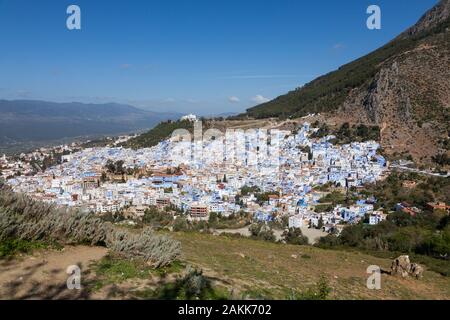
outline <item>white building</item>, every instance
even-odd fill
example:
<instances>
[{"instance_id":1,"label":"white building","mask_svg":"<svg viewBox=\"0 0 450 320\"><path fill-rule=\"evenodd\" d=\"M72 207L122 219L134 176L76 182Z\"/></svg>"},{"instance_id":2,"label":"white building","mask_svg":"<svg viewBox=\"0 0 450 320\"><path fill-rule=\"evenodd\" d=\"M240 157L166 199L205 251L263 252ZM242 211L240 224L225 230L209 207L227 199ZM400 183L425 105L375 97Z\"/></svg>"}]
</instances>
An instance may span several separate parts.
<instances>
[{"instance_id":1,"label":"white building","mask_svg":"<svg viewBox=\"0 0 450 320\"><path fill-rule=\"evenodd\" d=\"M197 121L197 119L196 115L192 114L187 114L189 115L186 115L182 117L181 118L182 121L187 121L185 120L193 122Z\"/></svg>"},{"instance_id":2,"label":"white building","mask_svg":"<svg viewBox=\"0 0 450 320\"><path fill-rule=\"evenodd\" d=\"M289 228L300 228L304 226L304 224L303 217L300 215L289 216Z\"/></svg>"}]
</instances>

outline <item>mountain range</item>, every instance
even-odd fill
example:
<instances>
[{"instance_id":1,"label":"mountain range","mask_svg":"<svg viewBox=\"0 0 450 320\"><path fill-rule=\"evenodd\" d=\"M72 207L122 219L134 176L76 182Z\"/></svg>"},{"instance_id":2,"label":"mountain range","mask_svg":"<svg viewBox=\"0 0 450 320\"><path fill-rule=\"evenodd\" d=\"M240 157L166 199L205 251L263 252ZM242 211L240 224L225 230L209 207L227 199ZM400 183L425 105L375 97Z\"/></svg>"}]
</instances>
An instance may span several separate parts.
<instances>
[{"instance_id":1,"label":"mountain range","mask_svg":"<svg viewBox=\"0 0 450 320\"><path fill-rule=\"evenodd\" d=\"M448 160L449 147L450 113L450 0L443 0L423 15L416 24L379 49L282 96L268 102L249 109L239 118L298 118L314 113L319 113L331 124L340 124L344 122L377 125L381 130L381 143L387 155L411 156L418 163L430 163L433 157L445 155Z\"/></svg>"},{"instance_id":2,"label":"mountain range","mask_svg":"<svg viewBox=\"0 0 450 320\"><path fill-rule=\"evenodd\" d=\"M90 137L128 133L150 128L162 121L170 119L178 119L182 114L170 113L161 113L142 110L133 106L113 103L101 104L88 104L75 102L69 103L61 103L26 100L0 100L0 148L7 149L11 147L15 148L23 144L30 145L30 144L79 137Z\"/></svg>"}]
</instances>

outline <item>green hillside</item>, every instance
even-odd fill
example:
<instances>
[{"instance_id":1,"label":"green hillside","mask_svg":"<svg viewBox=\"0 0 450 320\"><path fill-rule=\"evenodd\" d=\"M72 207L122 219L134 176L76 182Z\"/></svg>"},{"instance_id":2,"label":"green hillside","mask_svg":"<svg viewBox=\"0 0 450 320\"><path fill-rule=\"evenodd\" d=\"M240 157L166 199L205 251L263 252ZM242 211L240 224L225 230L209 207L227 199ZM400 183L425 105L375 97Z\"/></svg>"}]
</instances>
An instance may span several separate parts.
<instances>
[{"instance_id":1,"label":"green hillside","mask_svg":"<svg viewBox=\"0 0 450 320\"><path fill-rule=\"evenodd\" d=\"M130 140L123 144L124 147L128 147L136 149L143 148L149 148L154 146L171 135L174 130L181 129L193 130L193 122L185 120L184 121L178 120L180 121L168 121L159 123L157 126L147 132L140 135Z\"/></svg>"},{"instance_id":2,"label":"green hillside","mask_svg":"<svg viewBox=\"0 0 450 320\"><path fill-rule=\"evenodd\" d=\"M361 58L341 67L337 70L316 79L304 86L279 97L271 101L252 108L248 109L246 113L238 116L241 118L247 116L257 118L280 117L280 118L305 116L311 113L320 113L334 111L338 109L342 104L352 89L364 87L368 89L374 77L381 68L383 64L403 53L414 48L423 40L445 32L450 25L450 19L448 18L443 22L431 28L425 29L412 35L405 34L395 39L379 49Z\"/></svg>"},{"instance_id":3,"label":"green hillside","mask_svg":"<svg viewBox=\"0 0 450 320\"><path fill-rule=\"evenodd\" d=\"M222 236L216 236L191 232L170 234L181 243L183 249L182 260L202 269L205 276L216 280L216 284L226 287L240 297L245 297L269 299L289 299L295 292L303 292L315 287L322 277L326 279L327 284L331 288L328 299L448 299L450 293L449 278L438 274L430 270L426 271L422 280L409 279L405 280L385 274L382 275L382 290L369 290L366 286L367 276L366 270L369 265L379 265L385 272L390 269L392 259L396 257L395 253L387 254L385 258L376 257L366 254L349 250L325 250L310 246L288 245L248 239Z\"/></svg>"}]
</instances>

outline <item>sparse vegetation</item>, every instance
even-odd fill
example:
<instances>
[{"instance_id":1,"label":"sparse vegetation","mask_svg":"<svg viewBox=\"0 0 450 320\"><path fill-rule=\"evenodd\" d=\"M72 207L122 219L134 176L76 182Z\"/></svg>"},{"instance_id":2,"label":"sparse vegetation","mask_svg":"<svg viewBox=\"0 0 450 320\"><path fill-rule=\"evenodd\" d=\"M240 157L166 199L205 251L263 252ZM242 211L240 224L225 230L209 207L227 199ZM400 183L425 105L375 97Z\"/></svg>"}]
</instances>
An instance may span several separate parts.
<instances>
[{"instance_id":1,"label":"sparse vegetation","mask_svg":"<svg viewBox=\"0 0 450 320\"><path fill-rule=\"evenodd\" d=\"M145 148L149 148L156 145L163 140L170 136L175 130L180 129L185 129L193 132L193 122L186 120L173 121L169 120L169 121L159 123L158 125L149 131L129 140L122 145L125 147L129 147L134 149ZM207 125L203 122L203 126Z\"/></svg>"},{"instance_id":2,"label":"sparse vegetation","mask_svg":"<svg viewBox=\"0 0 450 320\"><path fill-rule=\"evenodd\" d=\"M172 224L174 220L173 215L172 213L168 213L168 212L158 210L158 208L154 206L150 206L145 212L142 221L144 224L149 225L155 228L161 228L166 227Z\"/></svg>"},{"instance_id":3,"label":"sparse vegetation","mask_svg":"<svg viewBox=\"0 0 450 320\"><path fill-rule=\"evenodd\" d=\"M390 212L387 220L373 226L362 223L346 227L339 236L331 235L320 239L318 246L326 248L350 247L369 252L396 252L404 254L429 256L425 260L427 264L442 274L450 275L450 229L448 213L444 211L431 211L427 206L427 202L440 201L448 202L449 180L444 178L428 178L415 174L402 174L394 173L385 180L367 188L363 193L372 194L378 199L375 208L387 211L395 210L396 203L407 202L423 211L413 216L403 212ZM411 180L417 181L416 186L411 188L404 187L403 182Z\"/></svg>"},{"instance_id":4,"label":"sparse vegetation","mask_svg":"<svg viewBox=\"0 0 450 320\"><path fill-rule=\"evenodd\" d=\"M252 215L243 211L231 214L227 217L217 213L213 212L210 213L208 223L211 228L216 229L236 229L244 227L250 224L252 220Z\"/></svg>"},{"instance_id":5,"label":"sparse vegetation","mask_svg":"<svg viewBox=\"0 0 450 320\"><path fill-rule=\"evenodd\" d=\"M15 256L16 254L23 253L27 254L31 252L36 249L44 249L50 247L47 243L39 241L32 241L17 239L5 239L0 241L0 258L9 258Z\"/></svg>"},{"instance_id":6,"label":"sparse vegetation","mask_svg":"<svg viewBox=\"0 0 450 320\"><path fill-rule=\"evenodd\" d=\"M95 262L90 266L95 273L95 280L91 285L90 289L96 291L108 285L116 285L128 280L147 280L152 279L153 276L165 278L168 275L179 274L183 269L183 264L178 261L174 261L169 265L155 269L147 264L141 259L125 259L119 255L115 254L110 254Z\"/></svg>"},{"instance_id":7,"label":"sparse vegetation","mask_svg":"<svg viewBox=\"0 0 450 320\"><path fill-rule=\"evenodd\" d=\"M308 243L308 237L304 236L301 230L297 228L290 228L283 233L283 239L286 243L290 244L299 245L307 245Z\"/></svg>"},{"instance_id":8,"label":"sparse vegetation","mask_svg":"<svg viewBox=\"0 0 450 320\"><path fill-rule=\"evenodd\" d=\"M276 238L273 231L267 224L263 223L255 223L250 226L249 230L252 238L266 241L270 241L272 242L276 241Z\"/></svg>"},{"instance_id":9,"label":"sparse vegetation","mask_svg":"<svg viewBox=\"0 0 450 320\"><path fill-rule=\"evenodd\" d=\"M356 125L352 125L352 126L348 123L343 123L339 128L335 129L331 128L325 124L320 125L319 130L311 135L312 138L322 138L334 134L335 138L329 142L336 144L348 144L352 142L380 141L380 128L377 126L367 126L363 124Z\"/></svg>"},{"instance_id":10,"label":"sparse vegetation","mask_svg":"<svg viewBox=\"0 0 450 320\"><path fill-rule=\"evenodd\" d=\"M260 192L260 188L256 186L243 186L240 190L242 196L246 196L252 193L258 193Z\"/></svg>"},{"instance_id":11,"label":"sparse vegetation","mask_svg":"<svg viewBox=\"0 0 450 320\"><path fill-rule=\"evenodd\" d=\"M35 201L24 195L12 193L6 185L0 185L0 241L20 240L29 241L57 242L63 244L85 244L105 246L122 255L129 258L141 258L154 267L159 267L167 265L178 257L180 253L180 244L166 236L156 234L150 229L144 229L140 234L134 234L129 231L122 230L114 228L112 224L104 221L100 218L93 215L74 210L70 210Z\"/></svg>"},{"instance_id":12,"label":"sparse vegetation","mask_svg":"<svg viewBox=\"0 0 450 320\"><path fill-rule=\"evenodd\" d=\"M326 204L330 203L333 207L339 204L345 204L346 202L346 195L341 192L336 191L332 191L334 192L329 193L320 199L319 198L319 203Z\"/></svg>"},{"instance_id":13,"label":"sparse vegetation","mask_svg":"<svg viewBox=\"0 0 450 320\"><path fill-rule=\"evenodd\" d=\"M384 270L389 269L393 258L398 257L397 253L389 252L381 252L376 256L347 248L340 250L325 250L311 246L280 244L239 237L218 236L196 233L178 233L173 236L182 242L184 256L187 262L204 270L206 275L212 274L215 278L226 279L226 283L234 289L235 296L254 299L288 299L294 287L297 294L304 293L310 290L317 292L317 287L322 275L326 278L327 287L333 288L327 299L441 299L450 295L450 278L442 276L428 269L419 287L400 279L383 275L383 290L368 290L365 285L367 278L365 271L368 265L378 265ZM413 261L425 262L414 255ZM206 270L214 271L206 274Z\"/></svg>"},{"instance_id":14,"label":"sparse vegetation","mask_svg":"<svg viewBox=\"0 0 450 320\"><path fill-rule=\"evenodd\" d=\"M112 255L107 255L91 267L96 274L96 281L94 286L94 290L97 290L108 284L118 284L129 279L144 279L149 277L153 269L148 266L141 260L135 260L121 259L120 257Z\"/></svg>"},{"instance_id":15,"label":"sparse vegetation","mask_svg":"<svg viewBox=\"0 0 450 320\"><path fill-rule=\"evenodd\" d=\"M374 195L378 201L375 205L375 209L382 208L386 210L393 210L397 203L405 201L412 205L425 210L427 202L442 201L450 204L450 179L437 177L425 177L415 173L397 173L393 172L388 178L373 185L366 186L364 193ZM407 188L402 185L406 181L414 181L418 184L412 188Z\"/></svg>"},{"instance_id":16,"label":"sparse vegetation","mask_svg":"<svg viewBox=\"0 0 450 320\"><path fill-rule=\"evenodd\" d=\"M259 119L264 118L277 117L281 119L288 117L301 117L310 114L337 111L352 90L359 87L365 87L369 88L373 79L382 67L383 63L402 53L412 49L419 44L421 40L441 33L449 27L450 23L450 19L447 20L433 28L430 28L413 35L400 37L369 54L341 67L337 70L320 77L301 87L271 101L252 108L248 109L246 113L234 118L243 118L247 116Z\"/></svg>"},{"instance_id":17,"label":"sparse vegetation","mask_svg":"<svg viewBox=\"0 0 450 320\"><path fill-rule=\"evenodd\" d=\"M142 298L153 299L176 300L225 300L229 298L228 294L225 290L221 290L213 285L212 281L208 278L204 276L201 270L188 266L185 272L185 275L179 277L173 282L167 283L153 290L147 290L142 292L138 292L138 296Z\"/></svg>"},{"instance_id":18,"label":"sparse vegetation","mask_svg":"<svg viewBox=\"0 0 450 320\"><path fill-rule=\"evenodd\" d=\"M450 252L450 228L447 221L445 227L438 227L437 224L441 224L442 221L430 214L424 214L419 217L413 217L401 212L390 214L387 221L382 222L375 226L370 226L362 224L349 226L343 230L340 236L330 235L321 239L319 243L323 247L331 247L340 245L359 248L367 250L379 250L383 251L387 250L409 254L414 253L428 255L436 258L449 260Z\"/></svg>"},{"instance_id":19,"label":"sparse vegetation","mask_svg":"<svg viewBox=\"0 0 450 320\"><path fill-rule=\"evenodd\" d=\"M295 289L287 299L294 300L327 300L332 290L326 277L322 275L319 280L316 284L315 287L309 288L307 290L300 292L296 292Z\"/></svg>"}]
</instances>

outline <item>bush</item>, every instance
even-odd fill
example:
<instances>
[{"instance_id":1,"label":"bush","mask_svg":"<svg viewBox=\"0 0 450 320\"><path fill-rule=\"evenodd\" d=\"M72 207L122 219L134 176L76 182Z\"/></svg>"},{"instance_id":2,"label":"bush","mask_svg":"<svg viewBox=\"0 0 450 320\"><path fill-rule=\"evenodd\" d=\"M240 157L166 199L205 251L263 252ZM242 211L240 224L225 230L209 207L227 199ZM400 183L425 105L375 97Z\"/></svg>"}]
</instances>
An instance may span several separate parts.
<instances>
[{"instance_id":1,"label":"bush","mask_svg":"<svg viewBox=\"0 0 450 320\"><path fill-rule=\"evenodd\" d=\"M251 225L249 229L250 232L252 237L258 239L266 241L272 241L272 242L276 241L276 238L272 229L265 224L263 223L258 223Z\"/></svg>"},{"instance_id":2,"label":"bush","mask_svg":"<svg viewBox=\"0 0 450 320\"><path fill-rule=\"evenodd\" d=\"M186 270L186 274L182 277L178 278L174 283L169 283L151 293L150 297L152 298L168 300L178 299L183 300L205 300L209 299L218 300L223 300L228 299L228 295L225 294L214 288L210 280L204 276L202 271L188 266Z\"/></svg>"},{"instance_id":3,"label":"bush","mask_svg":"<svg viewBox=\"0 0 450 320\"><path fill-rule=\"evenodd\" d=\"M47 248L48 246L46 243L42 242L30 241L18 239L8 239L0 241L0 258L4 258L11 257L19 253L31 253L34 249L38 249Z\"/></svg>"},{"instance_id":4,"label":"bush","mask_svg":"<svg viewBox=\"0 0 450 320\"><path fill-rule=\"evenodd\" d=\"M136 149L143 148L148 148L152 147L156 145L168 137L170 137L173 132L178 129L185 129L191 131L193 130L193 122L186 120L173 121L169 120L168 121L159 123L159 124L149 131L127 141L122 146ZM203 123L204 129L208 127L208 123Z\"/></svg>"},{"instance_id":5,"label":"bush","mask_svg":"<svg viewBox=\"0 0 450 320\"><path fill-rule=\"evenodd\" d=\"M96 276L101 280L97 284L97 289L101 287L106 284L115 284L119 283L128 279L141 278L146 278L149 276L151 269L143 263L138 261L139 260L122 259L119 257L111 255L107 255L99 261L94 264L93 269L95 270Z\"/></svg>"},{"instance_id":6,"label":"bush","mask_svg":"<svg viewBox=\"0 0 450 320\"><path fill-rule=\"evenodd\" d=\"M324 277L326 276L321 276L318 282L316 283L315 287L309 289L303 292L297 292L293 291L291 295L288 298L291 300L327 300L331 292L331 288L329 285L328 280Z\"/></svg>"},{"instance_id":7,"label":"bush","mask_svg":"<svg viewBox=\"0 0 450 320\"><path fill-rule=\"evenodd\" d=\"M334 207L339 204L345 204L346 202L346 195L342 193L337 191L333 191L320 199L319 202L320 203L331 203L333 207Z\"/></svg>"},{"instance_id":8,"label":"bush","mask_svg":"<svg viewBox=\"0 0 450 320\"><path fill-rule=\"evenodd\" d=\"M300 245L307 245L308 243L308 239L307 237L303 235L301 230L297 228L290 228L284 232L282 236L284 241L289 244Z\"/></svg>"},{"instance_id":9,"label":"bush","mask_svg":"<svg viewBox=\"0 0 450 320\"><path fill-rule=\"evenodd\" d=\"M156 207L150 207L145 211L142 222L145 224L147 224L157 228L167 226L173 222L173 216L171 213L159 211Z\"/></svg>"},{"instance_id":10,"label":"bush","mask_svg":"<svg viewBox=\"0 0 450 320\"><path fill-rule=\"evenodd\" d=\"M117 231L109 233L106 240L109 248L127 258L141 258L156 268L166 266L168 265L178 257L181 250L181 246L179 242L173 240L167 236L155 234L153 230L148 227L138 234L134 234L127 231Z\"/></svg>"},{"instance_id":11,"label":"bush","mask_svg":"<svg viewBox=\"0 0 450 320\"><path fill-rule=\"evenodd\" d=\"M10 239L16 239L30 241L55 241L65 244L85 244L106 246L115 251L127 257L140 257L150 264L156 267L167 265L180 254L180 243L164 236L157 235L151 229L146 229L140 234L133 234L129 231L116 230L111 223L106 222L92 214L86 214L79 211L61 208L33 200L25 195L13 193L6 185L0 185L0 241Z\"/></svg>"},{"instance_id":12,"label":"bush","mask_svg":"<svg viewBox=\"0 0 450 320\"><path fill-rule=\"evenodd\" d=\"M240 189L242 197L243 196L246 196L250 194L251 193L257 193L261 191L259 187L255 186L244 186Z\"/></svg>"},{"instance_id":13,"label":"bush","mask_svg":"<svg viewBox=\"0 0 450 320\"><path fill-rule=\"evenodd\" d=\"M182 231L190 231L191 229L188 220L184 217L180 217L180 216L175 219L173 227L173 231L177 232Z\"/></svg>"},{"instance_id":14,"label":"bush","mask_svg":"<svg viewBox=\"0 0 450 320\"><path fill-rule=\"evenodd\" d=\"M319 238L317 245L318 246L322 248L329 248L337 246L341 244L340 239L335 235L331 234L327 235L327 236Z\"/></svg>"}]
</instances>

